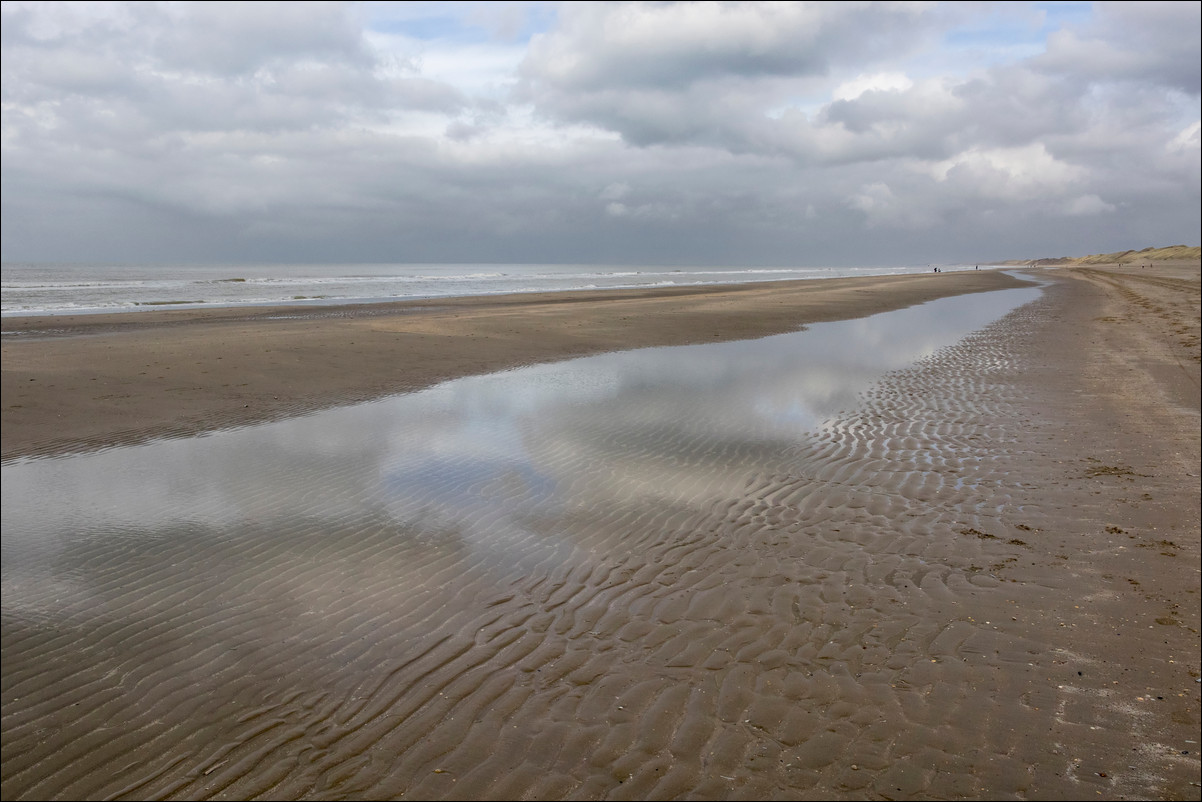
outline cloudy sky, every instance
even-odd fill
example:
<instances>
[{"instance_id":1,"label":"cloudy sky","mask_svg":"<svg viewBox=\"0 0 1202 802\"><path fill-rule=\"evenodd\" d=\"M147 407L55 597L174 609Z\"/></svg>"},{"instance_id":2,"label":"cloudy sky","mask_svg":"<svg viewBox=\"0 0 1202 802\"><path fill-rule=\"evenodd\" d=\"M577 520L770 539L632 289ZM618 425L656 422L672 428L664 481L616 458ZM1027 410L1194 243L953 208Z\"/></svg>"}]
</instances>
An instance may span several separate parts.
<instances>
[{"instance_id":1,"label":"cloudy sky","mask_svg":"<svg viewBox=\"0 0 1202 802\"><path fill-rule=\"evenodd\" d=\"M1202 2L1118 3L502 3L105 3L3 2L2 258L6 261L243 261L807 265L915 264L1081 254L1200 242L1200 13Z\"/></svg>"}]
</instances>

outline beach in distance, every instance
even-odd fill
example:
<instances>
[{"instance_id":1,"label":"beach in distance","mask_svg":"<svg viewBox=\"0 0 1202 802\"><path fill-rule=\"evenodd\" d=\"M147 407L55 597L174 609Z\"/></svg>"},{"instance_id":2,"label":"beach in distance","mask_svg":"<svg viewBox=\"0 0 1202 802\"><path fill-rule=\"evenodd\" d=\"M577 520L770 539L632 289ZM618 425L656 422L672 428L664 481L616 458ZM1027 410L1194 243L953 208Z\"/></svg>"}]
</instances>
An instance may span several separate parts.
<instances>
[{"instance_id":1,"label":"beach in distance","mask_svg":"<svg viewBox=\"0 0 1202 802\"><path fill-rule=\"evenodd\" d=\"M234 306L93 314L6 315L0 321L3 487L2 792L7 799L1201 799L1200 274L1195 261L973 269L748 283L529 292L368 303Z\"/></svg>"}]
</instances>

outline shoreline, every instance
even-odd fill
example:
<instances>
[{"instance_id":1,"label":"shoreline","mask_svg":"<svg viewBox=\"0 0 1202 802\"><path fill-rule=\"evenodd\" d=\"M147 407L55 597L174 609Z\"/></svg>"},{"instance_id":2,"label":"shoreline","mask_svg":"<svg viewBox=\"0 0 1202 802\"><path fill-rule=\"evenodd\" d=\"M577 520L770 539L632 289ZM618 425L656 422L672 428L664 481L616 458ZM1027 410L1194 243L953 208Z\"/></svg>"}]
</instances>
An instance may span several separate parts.
<instances>
[{"instance_id":1,"label":"shoreline","mask_svg":"<svg viewBox=\"0 0 1202 802\"><path fill-rule=\"evenodd\" d=\"M928 358L888 374L829 428L770 441L700 436L675 424L630 431L627 417L582 407L528 442L540 476L561 483L567 505L546 505L501 462L498 474L450 471L461 484L445 499L390 458L394 482L363 492L382 478L377 463L323 456L320 466L271 458L280 484L241 483L202 460L219 514L206 520L172 508L169 527L146 521L104 485L140 456L115 450L80 460L34 460L6 467L6 547L35 549L6 564L4 798L655 798L928 798L1185 799L1198 798L1200 575L1199 270L1187 271L1053 270L1042 296ZM85 513L98 498L132 520L101 536L54 522L43 533L41 496ZM704 319L744 318L772 299L727 298ZM471 323L502 335L517 324L495 309ZM158 499L172 479L129 487ZM294 471L313 471L319 491L307 492ZM74 346L110 335L46 337ZM607 318L605 304L575 305ZM852 286L847 309L863 304Z\"/></svg>"},{"instance_id":2,"label":"shoreline","mask_svg":"<svg viewBox=\"0 0 1202 802\"><path fill-rule=\"evenodd\" d=\"M841 278L867 278L931 273L936 265L821 267L705 268L698 270L647 266L626 269L607 265L338 265L236 265L216 269L212 266L162 265L129 266L129 273L110 265L68 265L4 263L6 286L10 286L0 318L80 316L150 312L248 310L276 307L307 307L316 310L329 307L440 301L464 297L491 297L599 291L688 290ZM973 272L974 265L939 265L939 272ZM105 280L112 269L117 269L116 282L129 282L124 289Z\"/></svg>"},{"instance_id":3,"label":"shoreline","mask_svg":"<svg viewBox=\"0 0 1202 802\"><path fill-rule=\"evenodd\" d=\"M963 271L954 273L821 279L735 285L521 294L315 307L293 306L15 317L2 319L2 460L85 451L168 436L185 436L271 420L423 388L448 379L615 350L755 338L795 330L812 323L861 317L953 295L1022 286L1026 283L1001 271Z\"/></svg>"}]
</instances>

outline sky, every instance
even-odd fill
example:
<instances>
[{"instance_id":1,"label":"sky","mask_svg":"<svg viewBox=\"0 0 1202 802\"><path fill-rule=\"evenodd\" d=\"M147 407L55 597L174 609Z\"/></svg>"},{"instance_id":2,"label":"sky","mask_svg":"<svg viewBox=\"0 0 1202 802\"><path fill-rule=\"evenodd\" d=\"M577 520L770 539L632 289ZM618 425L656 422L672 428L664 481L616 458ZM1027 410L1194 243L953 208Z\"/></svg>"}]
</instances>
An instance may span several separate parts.
<instances>
[{"instance_id":1,"label":"sky","mask_svg":"<svg viewBox=\"0 0 1202 802\"><path fill-rule=\"evenodd\" d=\"M0 257L5 261L517 263L786 266L904 265L1068 256L1200 242L1201 2L604 3L40 2L2 3L2 144Z\"/></svg>"}]
</instances>

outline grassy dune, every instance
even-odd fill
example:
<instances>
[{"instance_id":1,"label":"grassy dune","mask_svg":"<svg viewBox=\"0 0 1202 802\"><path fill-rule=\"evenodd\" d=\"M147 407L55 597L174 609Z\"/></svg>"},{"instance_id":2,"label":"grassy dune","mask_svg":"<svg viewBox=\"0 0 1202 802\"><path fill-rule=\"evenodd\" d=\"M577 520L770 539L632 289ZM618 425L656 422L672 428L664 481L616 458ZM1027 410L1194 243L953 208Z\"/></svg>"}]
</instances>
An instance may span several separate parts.
<instances>
[{"instance_id":1,"label":"grassy dune","mask_svg":"<svg viewBox=\"0 0 1202 802\"><path fill-rule=\"evenodd\" d=\"M1173 261L1193 261L1202 259L1202 248L1197 246L1176 245L1158 248L1150 247L1139 250L1128 250L1104 254L1097 254L1080 257L1062 257L1019 260L1012 260L1002 263L1009 265L1084 265L1142 263Z\"/></svg>"}]
</instances>

